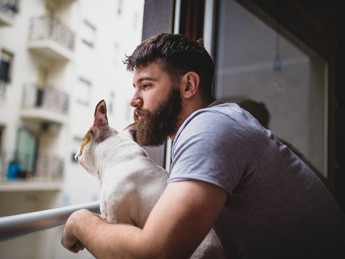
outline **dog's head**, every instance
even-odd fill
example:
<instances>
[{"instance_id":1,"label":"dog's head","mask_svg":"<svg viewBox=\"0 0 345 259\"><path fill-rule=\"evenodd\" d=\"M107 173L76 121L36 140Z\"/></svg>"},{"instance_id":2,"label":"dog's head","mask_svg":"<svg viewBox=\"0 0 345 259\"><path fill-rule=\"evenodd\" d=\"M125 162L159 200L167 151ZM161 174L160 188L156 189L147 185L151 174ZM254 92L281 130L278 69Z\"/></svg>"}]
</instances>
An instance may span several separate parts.
<instances>
[{"instance_id":1,"label":"dog's head","mask_svg":"<svg viewBox=\"0 0 345 259\"><path fill-rule=\"evenodd\" d=\"M85 135L77 152L75 155L75 158L78 162L81 165L91 174L97 176L98 174L97 164L95 160L95 156L94 152L97 145L106 139L118 133L109 126L107 115L107 110L105 101L101 100L96 106L94 114L94 121L92 125Z\"/></svg>"}]
</instances>

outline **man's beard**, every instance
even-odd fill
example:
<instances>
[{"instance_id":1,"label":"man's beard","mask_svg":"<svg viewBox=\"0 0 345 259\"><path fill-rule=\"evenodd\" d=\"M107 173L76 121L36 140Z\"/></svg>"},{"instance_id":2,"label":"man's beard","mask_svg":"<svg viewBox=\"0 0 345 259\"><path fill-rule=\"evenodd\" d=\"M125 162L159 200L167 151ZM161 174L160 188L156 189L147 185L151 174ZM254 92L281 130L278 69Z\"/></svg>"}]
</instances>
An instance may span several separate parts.
<instances>
[{"instance_id":1,"label":"man's beard","mask_svg":"<svg viewBox=\"0 0 345 259\"><path fill-rule=\"evenodd\" d=\"M135 114L136 125L137 129L136 134L136 142L141 145L146 146L158 146L164 143L164 142L169 135L176 132L178 128L178 119L181 109L181 101L182 103L180 92L178 88L172 87L172 89L168 96L167 100L164 101L158 104L157 108L153 112L146 110L140 109L136 109ZM137 120L137 113L142 119Z\"/></svg>"}]
</instances>

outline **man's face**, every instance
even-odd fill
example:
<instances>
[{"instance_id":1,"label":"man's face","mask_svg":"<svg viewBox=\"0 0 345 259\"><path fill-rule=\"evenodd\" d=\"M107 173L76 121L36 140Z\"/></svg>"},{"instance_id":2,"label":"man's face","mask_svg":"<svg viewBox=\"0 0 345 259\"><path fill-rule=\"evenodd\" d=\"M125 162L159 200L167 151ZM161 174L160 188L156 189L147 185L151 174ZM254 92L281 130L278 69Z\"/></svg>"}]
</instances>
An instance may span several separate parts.
<instances>
[{"instance_id":1,"label":"man's face","mask_svg":"<svg viewBox=\"0 0 345 259\"><path fill-rule=\"evenodd\" d=\"M156 146L164 143L165 139L176 132L178 128L178 119L181 109L181 96L179 86L172 83L167 73L161 69L157 63L152 63L147 66L136 70L133 79L133 84L135 89L135 93L131 102L131 106L135 107L134 115L137 125L136 139L139 144L144 145Z\"/></svg>"}]
</instances>

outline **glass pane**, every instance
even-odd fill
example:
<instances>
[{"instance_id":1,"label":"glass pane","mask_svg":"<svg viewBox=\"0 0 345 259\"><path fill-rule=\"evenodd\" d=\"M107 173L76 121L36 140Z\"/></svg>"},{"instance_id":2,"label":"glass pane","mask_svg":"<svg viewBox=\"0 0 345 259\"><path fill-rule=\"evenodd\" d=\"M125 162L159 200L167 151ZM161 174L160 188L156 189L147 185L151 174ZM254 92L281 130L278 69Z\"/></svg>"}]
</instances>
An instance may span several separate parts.
<instances>
[{"instance_id":1,"label":"glass pane","mask_svg":"<svg viewBox=\"0 0 345 259\"><path fill-rule=\"evenodd\" d=\"M36 146L37 142L35 137L28 131L25 129L21 129L19 132L18 137L17 158L22 168L22 169L32 171L34 170L35 157L36 151Z\"/></svg>"},{"instance_id":2,"label":"glass pane","mask_svg":"<svg viewBox=\"0 0 345 259\"><path fill-rule=\"evenodd\" d=\"M319 56L306 49L301 49L278 33L239 4L232 0L222 0L220 4L218 20L219 27L218 36L216 43L216 69L215 90L217 99L225 99L238 102L255 113L262 117L268 115L267 127L271 129L275 135L288 144L320 173L327 177L326 150L327 144L326 140L327 110L327 64ZM251 100L251 102L243 102L243 100Z\"/></svg>"}]
</instances>

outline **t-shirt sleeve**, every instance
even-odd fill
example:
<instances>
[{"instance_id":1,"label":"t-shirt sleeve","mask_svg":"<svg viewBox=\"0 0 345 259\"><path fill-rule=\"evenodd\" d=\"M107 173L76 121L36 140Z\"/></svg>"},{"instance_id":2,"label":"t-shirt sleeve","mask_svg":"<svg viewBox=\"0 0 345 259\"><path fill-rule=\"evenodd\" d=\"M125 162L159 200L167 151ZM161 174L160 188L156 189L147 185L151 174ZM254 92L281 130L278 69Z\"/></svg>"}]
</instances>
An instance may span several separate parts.
<instances>
[{"instance_id":1,"label":"t-shirt sleeve","mask_svg":"<svg viewBox=\"0 0 345 259\"><path fill-rule=\"evenodd\" d=\"M245 135L240 125L235 119L216 111L205 111L197 114L185 124L178 134L173 144L172 151L172 159L171 172L169 181L194 180L199 180L214 184L224 189L231 195L234 188L240 180L245 169L245 154L239 152L245 152L245 149L239 148L245 139Z\"/></svg>"}]
</instances>

